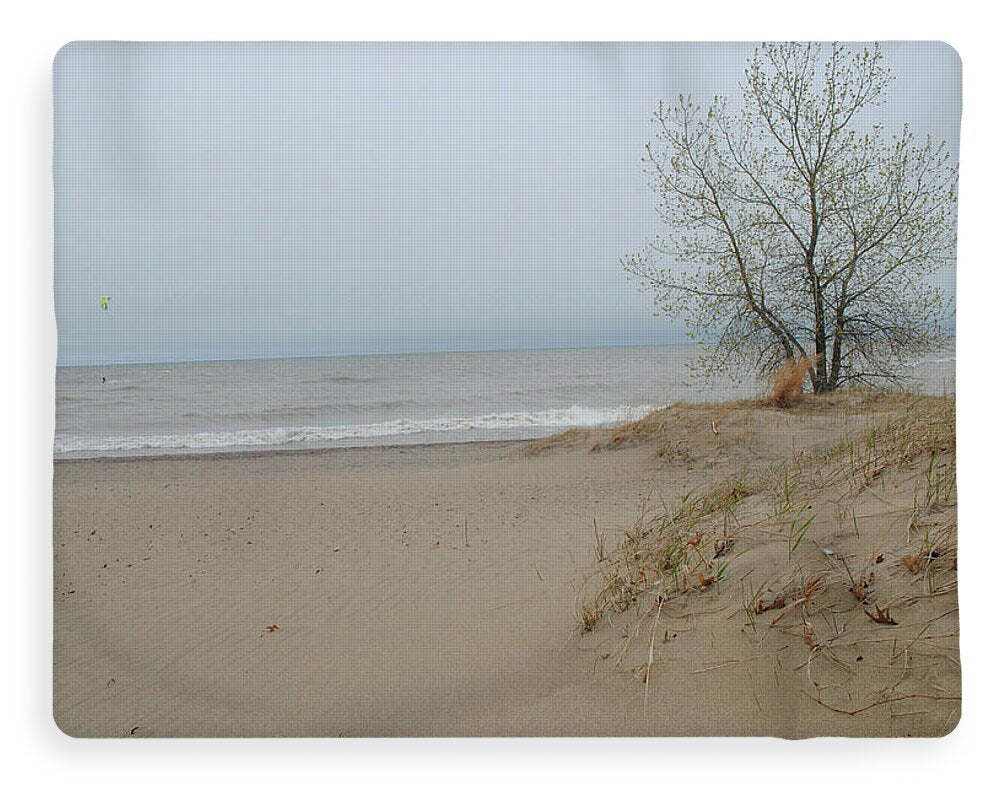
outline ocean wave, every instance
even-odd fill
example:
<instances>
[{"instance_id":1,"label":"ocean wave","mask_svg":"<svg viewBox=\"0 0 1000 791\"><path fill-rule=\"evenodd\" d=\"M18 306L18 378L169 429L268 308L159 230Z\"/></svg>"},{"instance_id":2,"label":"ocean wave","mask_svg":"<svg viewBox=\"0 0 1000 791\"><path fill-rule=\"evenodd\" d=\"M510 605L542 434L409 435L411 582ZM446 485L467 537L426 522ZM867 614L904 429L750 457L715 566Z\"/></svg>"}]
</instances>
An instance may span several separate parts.
<instances>
[{"instance_id":1,"label":"ocean wave","mask_svg":"<svg viewBox=\"0 0 1000 791\"><path fill-rule=\"evenodd\" d=\"M425 433L441 433L459 431L507 431L519 429L554 429L611 425L642 417L655 407L649 405L604 408L572 407L531 412L495 413L470 417L448 417L425 419L400 419L378 423L356 425L280 427L234 431L202 432L185 434L141 435L110 437L56 436L54 447L55 454L88 453L114 453L148 450L221 450L229 448L277 447L287 445L340 442L347 440L389 438Z\"/></svg>"}]
</instances>

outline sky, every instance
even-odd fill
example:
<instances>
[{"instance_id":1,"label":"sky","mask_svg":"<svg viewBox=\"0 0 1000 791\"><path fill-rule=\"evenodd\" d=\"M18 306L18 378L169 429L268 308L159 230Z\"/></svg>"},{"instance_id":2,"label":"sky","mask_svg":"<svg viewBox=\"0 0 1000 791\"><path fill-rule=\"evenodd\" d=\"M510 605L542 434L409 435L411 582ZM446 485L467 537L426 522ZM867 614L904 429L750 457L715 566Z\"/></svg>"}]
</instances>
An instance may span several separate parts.
<instances>
[{"instance_id":1,"label":"sky","mask_svg":"<svg viewBox=\"0 0 1000 791\"><path fill-rule=\"evenodd\" d=\"M752 44L381 44L76 42L61 48L54 62L55 303L61 365L126 362L674 343L685 339L683 326L653 315L652 297L624 275L618 261L660 231L655 200L641 162L656 104L686 93L705 105L717 94L735 96ZM890 133L907 123L958 151L962 64L946 43L884 43L885 61L895 75L878 118ZM954 268L940 273L946 292L953 293ZM100 310L100 296L111 295L110 310Z\"/></svg>"}]
</instances>

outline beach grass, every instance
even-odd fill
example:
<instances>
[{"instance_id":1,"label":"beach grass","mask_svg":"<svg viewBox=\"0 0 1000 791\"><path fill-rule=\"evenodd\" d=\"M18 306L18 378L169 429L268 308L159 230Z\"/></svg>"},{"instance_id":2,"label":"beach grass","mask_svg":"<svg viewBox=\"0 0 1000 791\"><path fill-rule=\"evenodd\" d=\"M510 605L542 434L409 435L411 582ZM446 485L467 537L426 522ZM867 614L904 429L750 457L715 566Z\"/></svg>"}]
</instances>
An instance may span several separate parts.
<instances>
[{"instance_id":1,"label":"beach grass","mask_svg":"<svg viewBox=\"0 0 1000 791\"><path fill-rule=\"evenodd\" d=\"M791 398L783 384L766 400L718 405L676 405L605 433L595 444L606 450L628 444L646 444L657 459L671 443L684 445L692 453L691 436L701 437L700 455L737 446L739 436L719 441L720 428L747 427L771 408L781 410L763 417L772 425L799 421L783 439L792 446L775 461L752 464L669 499L649 495L610 548L604 535L594 553L598 560L580 587L579 632L587 634L604 630L617 647L608 654L617 670L630 670L644 684L651 680L661 647L667 655L668 636L654 640L665 619L683 617L718 630L719 620L690 618L708 599L730 610L726 619L739 619L754 649L754 661L797 642L801 659L793 668L806 671L806 692L821 706L842 716L859 714L846 680L873 668L859 652L852 665L843 656L855 648L885 638L884 628L905 628L907 637L894 638L887 667L900 662L904 680L912 681L911 658L922 651L945 656L957 666L957 627L943 636L930 627L956 617L957 513L954 398L865 390ZM958 696L932 682L914 683L904 699L897 694L901 681L865 692L866 704L915 699L953 707ZM855 425L834 442L795 441L797 430L807 436L821 422L826 429L832 421ZM844 679L817 687L812 675L821 660Z\"/></svg>"}]
</instances>

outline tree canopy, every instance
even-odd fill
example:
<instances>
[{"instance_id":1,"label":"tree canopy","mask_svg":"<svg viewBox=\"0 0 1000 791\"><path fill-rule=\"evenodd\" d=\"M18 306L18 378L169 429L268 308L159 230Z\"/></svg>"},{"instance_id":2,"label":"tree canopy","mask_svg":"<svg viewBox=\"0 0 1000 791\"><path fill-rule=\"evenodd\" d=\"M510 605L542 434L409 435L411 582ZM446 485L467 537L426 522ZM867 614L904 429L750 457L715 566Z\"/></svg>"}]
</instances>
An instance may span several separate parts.
<instances>
[{"instance_id":1,"label":"tree canopy","mask_svg":"<svg viewBox=\"0 0 1000 791\"><path fill-rule=\"evenodd\" d=\"M938 345L951 305L930 276L955 257L956 169L943 142L918 138L906 125L888 138L868 109L882 104L892 78L877 45L859 52L840 45L779 43L760 45L749 60L742 81L742 104L734 108L720 95L705 109L682 96L672 108L661 103L652 118L656 131L644 158L666 230L643 250L622 259L624 269L652 289L659 312L684 317L692 337L715 339L706 362L711 370L771 369L800 355L812 359L809 376L814 393L854 383L881 384L900 382L902 360Z\"/></svg>"}]
</instances>

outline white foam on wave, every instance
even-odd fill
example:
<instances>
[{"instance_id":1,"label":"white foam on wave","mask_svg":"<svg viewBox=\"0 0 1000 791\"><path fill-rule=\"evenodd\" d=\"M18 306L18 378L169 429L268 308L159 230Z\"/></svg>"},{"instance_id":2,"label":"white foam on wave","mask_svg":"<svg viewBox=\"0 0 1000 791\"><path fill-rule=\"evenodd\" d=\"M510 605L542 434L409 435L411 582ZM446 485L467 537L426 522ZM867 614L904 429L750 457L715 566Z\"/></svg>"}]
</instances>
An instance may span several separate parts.
<instances>
[{"instance_id":1,"label":"white foam on wave","mask_svg":"<svg viewBox=\"0 0 1000 791\"><path fill-rule=\"evenodd\" d=\"M418 419L400 419L378 423L356 425L280 427L247 430L158 435L139 435L114 437L56 436L54 448L55 454L88 453L109 453L148 450L217 450L233 448L273 447L310 443L326 443L406 436L417 434L462 431L507 431L519 429L553 429L610 425L640 418L655 409L650 405L604 408L572 407L534 412L495 413L471 417Z\"/></svg>"}]
</instances>

